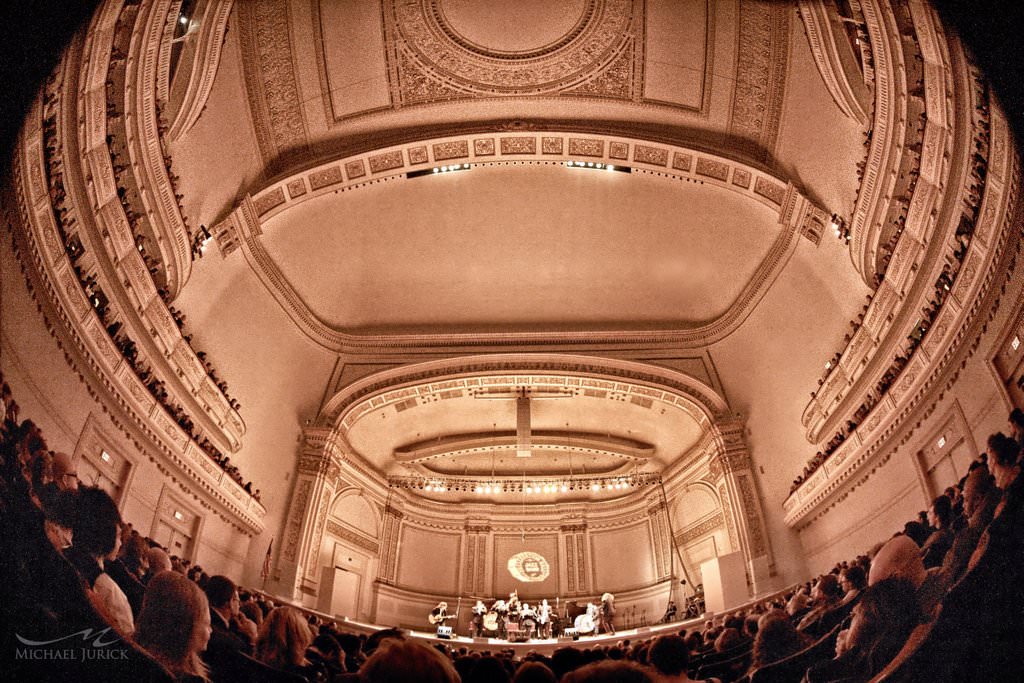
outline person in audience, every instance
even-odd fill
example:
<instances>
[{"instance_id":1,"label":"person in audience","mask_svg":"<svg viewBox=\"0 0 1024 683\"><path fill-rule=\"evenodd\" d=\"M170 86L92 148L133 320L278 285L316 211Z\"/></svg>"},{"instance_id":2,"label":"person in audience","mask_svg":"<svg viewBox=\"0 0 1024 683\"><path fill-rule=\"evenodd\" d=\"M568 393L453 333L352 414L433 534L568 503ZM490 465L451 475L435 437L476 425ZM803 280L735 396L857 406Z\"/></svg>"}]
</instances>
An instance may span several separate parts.
<instances>
[{"instance_id":1,"label":"person in audience","mask_svg":"<svg viewBox=\"0 0 1024 683\"><path fill-rule=\"evenodd\" d=\"M940 569L926 570L921 559L919 547L910 539L902 534L894 537L885 544L872 561L868 579L869 586L876 584L888 578L899 577L905 578L913 585L921 613L926 618L930 619L935 612L944 592L944 586Z\"/></svg>"},{"instance_id":2,"label":"person in audience","mask_svg":"<svg viewBox=\"0 0 1024 683\"><path fill-rule=\"evenodd\" d=\"M802 632L815 633L818 625L829 612L839 606L845 595L839 584L838 577L830 573L820 576L813 587L811 595L813 607L800 621L797 627Z\"/></svg>"},{"instance_id":3,"label":"person in audience","mask_svg":"<svg viewBox=\"0 0 1024 683\"><path fill-rule=\"evenodd\" d=\"M913 586L906 578L897 577L886 579L867 588L854 608L849 628L841 632L837 640L835 659L810 666L805 679L809 683L840 680L847 681L867 681L884 669L900 650L913 630L921 620Z\"/></svg>"},{"instance_id":4,"label":"person in audience","mask_svg":"<svg viewBox=\"0 0 1024 683\"><path fill-rule=\"evenodd\" d=\"M840 605L847 605L857 599L860 594L867 586L867 577L862 565L855 564L842 570L839 575L840 585L844 592L844 596Z\"/></svg>"},{"instance_id":5,"label":"person in audience","mask_svg":"<svg viewBox=\"0 0 1024 683\"><path fill-rule=\"evenodd\" d=\"M717 653L725 652L741 646L745 641L737 628L732 627L728 627L723 629L714 642L714 651Z\"/></svg>"},{"instance_id":6,"label":"person in audience","mask_svg":"<svg viewBox=\"0 0 1024 683\"><path fill-rule=\"evenodd\" d=\"M164 549L154 545L147 550L147 559L148 571L143 581L147 583L149 579L163 571L172 571L172 566L170 558Z\"/></svg>"},{"instance_id":7,"label":"person in audience","mask_svg":"<svg viewBox=\"0 0 1024 683\"><path fill-rule=\"evenodd\" d=\"M547 665L538 661L525 661L518 667L511 683L556 683L555 675Z\"/></svg>"},{"instance_id":8,"label":"person in audience","mask_svg":"<svg viewBox=\"0 0 1024 683\"><path fill-rule=\"evenodd\" d=\"M312 683L316 683L325 677L325 672L305 657L306 651L313 639L306 620L298 610L290 607L277 607L268 615L260 629L253 655L267 666L302 676Z\"/></svg>"},{"instance_id":9,"label":"person in audience","mask_svg":"<svg viewBox=\"0 0 1024 683\"><path fill-rule=\"evenodd\" d=\"M120 544L119 527L121 520L116 504L105 491L96 487L81 487L77 494L77 504L73 533L73 545L64 553L79 572L86 586L90 588L97 607L120 633L129 637L134 632L134 622L132 610L127 598L122 590L105 570L105 562L116 558Z\"/></svg>"},{"instance_id":10,"label":"person in audience","mask_svg":"<svg viewBox=\"0 0 1024 683\"><path fill-rule=\"evenodd\" d=\"M416 641L393 637L382 641L380 645L359 669L360 680L364 683L393 683L399 681L410 683L459 683L460 678L450 659L434 649Z\"/></svg>"},{"instance_id":11,"label":"person in audience","mask_svg":"<svg viewBox=\"0 0 1024 683\"><path fill-rule=\"evenodd\" d=\"M1010 413L1008 417L1010 436L1018 445L1018 451L1024 448L1024 411L1018 408L1014 408Z\"/></svg>"},{"instance_id":12,"label":"person in audience","mask_svg":"<svg viewBox=\"0 0 1024 683\"><path fill-rule=\"evenodd\" d=\"M345 654L336 638L329 632L322 631L315 637L306 652L306 657L318 668L325 672L327 680L331 681L341 674L347 672L345 661ZM242 607L256 605L251 602L245 602Z\"/></svg>"},{"instance_id":13,"label":"person in audience","mask_svg":"<svg viewBox=\"0 0 1024 683\"><path fill-rule=\"evenodd\" d=\"M941 570L945 585L952 585L961 577L984 531L991 521L1000 499L1000 492L987 468L983 466L976 468L969 473L964 484L963 497L963 509L967 524L956 536L950 551L946 554Z\"/></svg>"},{"instance_id":14,"label":"person in audience","mask_svg":"<svg viewBox=\"0 0 1024 683\"><path fill-rule=\"evenodd\" d=\"M988 463L990 471L995 478L995 483L1004 493L1004 500L1012 484L1018 477L1020 470L1019 461L1020 445L1015 441L1000 432L990 436L987 443Z\"/></svg>"},{"instance_id":15,"label":"person in audience","mask_svg":"<svg viewBox=\"0 0 1024 683\"><path fill-rule=\"evenodd\" d=\"M73 458L65 452L54 452L51 464L52 469L53 481L60 490L77 490L79 487L79 480L76 467Z\"/></svg>"},{"instance_id":16,"label":"person in audience","mask_svg":"<svg viewBox=\"0 0 1024 683\"><path fill-rule=\"evenodd\" d=\"M648 671L636 663L625 661L617 661L607 660L588 664L567 674L561 679L562 683L655 683L654 679Z\"/></svg>"},{"instance_id":17,"label":"person in audience","mask_svg":"<svg viewBox=\"0 0 1024 683\"><path fill-rule=\"evenodd\" d=\"M49 487L41 492L40 499L41 505L44 516L44 530L48 539L59 552L63 553L72 545L74 523L77 507L77 490L63 490L56 487Z\"/></svg>"},{"instance_id":18,"label":"person in audience","mask_svg":"<svg viewBox=\"0 0 1024 683\"><path fill-rule=\"evenodd\" d=\"M144 539L136 533L122 534L122 546L117 558L107 563L106 570L122 590L128 599L134 615L138 616L142 603L145 590L145 586L142 581L142 577L148 569L148 548Z\"/></svg>"},{"instance_id":19,"label":"person in audience","mask_svg":"<svg viewBox=\"0 0 1024 683\"><path fill-rule=\"evenodd\" d=\"M228 653L238 653L251 654L256 630L245 626L239 620L239 599L237 589L233 581L225 576L219 575L210 578L205 589L210 606L212 627L213 631L208 648L210 655L216 658Z\"/></svg>"},{"instance_id":20,"label":"person in audience","mask_svg":"<svg viewBox=\"0 0 1024 683\"><path fill-rule=\"evenodd\" d=\"M135 641L144 648L173 674L179 682L198 683L207 680L208 671L199 654L206 648L211 632L210 612L206 596L196 584L174 572L165 571L153 577L146 589L141 611L136 624Z\"/></svg>"},{"instance_id":21,"label":"person in audience","mask_svg":"<svg viewBox=\"0 0 1024 683\"><path fill-rule=\"evenodd\" d=\"M750 672L783 659L798 652L809 645L812 641L808 637L796 630L787 614L780 610L772 610L761 617L758 626L758 632L753 644Z\"/></svg>"},{"instance_id":22,"label":"person in audience","mask_svg":"<svg viewBox=\"0 0 1024 683\"><path fill-rule=\"evenodd\" d=\"M950 528L952 523L952 502L946 495L940 495L934 499L928 513L929 523L934 530L921 548L922 560L926 569L941 566L942 561L952 544L953 536Z\"/></svg>"},{"instance_id":23,"label":"person in audience","mask_svg":"<svg viewBox=\"0 0 1024 683\"><path fill-rule=\"evenodd\" d=\"M492 655L486 654L476 659L473 665L463 677L462 683L509 683L511 677L502 660Z\"/></svg>"},{"instance_id":24,"label":"person in audience","mask_svg":"<svg viewBox=\"0 0 1024 683\"><path fill-rule=\"evenodd\" d=\"M658 683L684 683L695 680L688 677L688 669L690 661L690 651L684 639L675 635L664 635L656 638L648 650L647 654L649 663L656 673Z\"/></svg>"}]
</instances>

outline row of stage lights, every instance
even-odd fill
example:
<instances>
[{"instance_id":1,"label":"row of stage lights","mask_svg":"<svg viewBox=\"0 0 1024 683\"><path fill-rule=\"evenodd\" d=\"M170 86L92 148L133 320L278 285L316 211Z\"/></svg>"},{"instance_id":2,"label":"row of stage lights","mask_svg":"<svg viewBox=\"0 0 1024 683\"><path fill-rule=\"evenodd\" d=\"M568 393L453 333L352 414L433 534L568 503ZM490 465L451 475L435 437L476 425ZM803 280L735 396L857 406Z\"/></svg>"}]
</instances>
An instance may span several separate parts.
<instances>
[{"instance_id":1,"label":"row of stage lights","mask_svg":"<svg viewBox=\"0 0 1024 683\"><path fill-rule=\"evenodd\" d=\"M616 167L615 165L602 162L570 160L561 163L568 168L614 171L619 170L628 171L627 167ZM472 168L471 163L455 163L433 167L430 171L431 174L438 174L469 170ZM408 176L413 177L428 173L424 170L409 173Z\"/></svg>"},{"instance_id":2,"label":"row of stage lights","mask_svg":"<svg viewBox=\"0 0 1024 683\"><path fill-rule=\"evenodd\" d=\"M653 485L660 482L660 475L645 473L626 476L594 478L577 478L552 481L527 481L512 479L490 480L442 478L431 478L400 476L389 477L388 483L391 488L411 489L439 493L455 492L474 493L478 495L509 494L549 494L590 491L594 492L607 491L621 491Z\"/></svg>"}]
</instances>

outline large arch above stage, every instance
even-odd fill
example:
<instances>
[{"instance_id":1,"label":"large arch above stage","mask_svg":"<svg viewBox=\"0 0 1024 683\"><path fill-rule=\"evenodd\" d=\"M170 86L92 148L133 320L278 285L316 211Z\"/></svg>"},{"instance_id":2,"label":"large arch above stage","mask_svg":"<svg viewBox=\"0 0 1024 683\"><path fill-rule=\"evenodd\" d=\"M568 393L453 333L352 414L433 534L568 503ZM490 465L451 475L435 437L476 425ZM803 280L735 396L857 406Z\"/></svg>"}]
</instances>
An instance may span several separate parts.
<instances>
[{"instance_id":1,"label":"large arch above stage","mask_svg":"<svg viewBox=\"0 0 1024 683\"><path fill-rule=\"evenodd\" d=\"M534 597L588 598L607 589L618 592L623 606L654 619L679 577L698 581L699 563L718 554L741 553L753 591L760 592L771 586L773 559L743 433L743 421L714 388L681 372L637 362L569 354L496 354L431 361L380 372L350 384L326 402L319 416L304 429L304 440L274 577L276 591L331 613L337 606L355 610L351 618L413 626L440 599L496 594L515 584L506 567L515 550L543 555L552 574L538 587L520 587L523 595ZM665 455L656 430L651 432L655 455L645 463L663 483L623 492L559 500L557 496L517 499L429 496L417 490L389 488L387 476L408 464L361 453L351 439L363 420L373 422L416 409L409 400L437 406L441 392L522 383L551 387L597 388L618 393L621 405L641 397L654 411L678 420L684 415L701 430L683 450ZM679 514L679 506L697 491L703 507L690 516ZM345 500L361 513L347 520L331 513ZM612 549L627 549L628 560L606 561Z\"/></svg>"}]
</instances>

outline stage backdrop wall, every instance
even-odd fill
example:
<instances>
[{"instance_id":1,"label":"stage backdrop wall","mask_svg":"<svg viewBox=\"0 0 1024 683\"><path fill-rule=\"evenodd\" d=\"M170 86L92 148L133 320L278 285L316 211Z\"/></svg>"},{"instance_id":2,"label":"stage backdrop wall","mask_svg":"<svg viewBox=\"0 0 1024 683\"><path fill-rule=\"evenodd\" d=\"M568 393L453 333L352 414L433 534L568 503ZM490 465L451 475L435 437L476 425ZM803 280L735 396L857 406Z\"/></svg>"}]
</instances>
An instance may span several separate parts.
<instances>
[{"instance_id":1,"label":"stage backdrop wall","mask_svg":"<svg viewBox=\"0 0 1024 683\"><path fill-rule=\"evenodd\" d=\"M552 534L544 535L525 535L525 541L522 535L504 535L494 534L493 588L496 596L503 596L515 589L521 599L529 601L545 598L552 599L559 594L559 557L557 536ZM549 573L547 577L540 581L522 581L515 578L509 570L509 559L522 552L535 553L547 561Z\"/></svg>"}]
</instances>

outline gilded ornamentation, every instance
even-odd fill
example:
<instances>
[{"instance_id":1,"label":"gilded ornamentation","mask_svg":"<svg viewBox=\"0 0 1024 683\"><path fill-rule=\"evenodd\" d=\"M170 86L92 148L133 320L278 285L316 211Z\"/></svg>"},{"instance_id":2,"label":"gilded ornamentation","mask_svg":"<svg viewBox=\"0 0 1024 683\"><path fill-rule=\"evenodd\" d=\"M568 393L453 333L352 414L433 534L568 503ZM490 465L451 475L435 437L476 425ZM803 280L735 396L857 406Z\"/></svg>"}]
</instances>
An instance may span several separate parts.
<instances>
[{"instance_id":1,"label":"gilded ornamentation","mask_svg":"<svg viewBox=\"0 0 1024 683\"><path fill-rule=\"evenodd\" d=\"M374 555L378 554L380 544L355 532L333 520L327 518L326 525L327 532L359 548L366 550Z\"/></svg>"},{"instance_id":2,"label":"gilded ornamentation","mask_svg":"<svg viewBox=\"0 0 1024 683\"><path fill-rule=\"evenodd\" d=\"M315 191L343 181L344 180L341 169L335 165L327 168L316 171L309 174L309 179L310 187ZM363 162L359 161L360 169Z\"/></svg>"},{"instance_id":3,"label":"gilded ornamentation","mask_svg":"<svg viewBox=\"0 0 1024 683\"><path fill-rule=\"evenodd\" d=\"M644 5L638 0L588 0L581 16L574 26L559 39L538 49L513 52L492 50L468 40L449 24L439 0L388 1L384 3L384 23L393 105L398 106L444 99L491 97L496 95L563 94L578 89L588 95L632 98L634 62L633 45L638 38L642 43L644 24Z\"/></svg>"},{"instance_id":4,"label":"gilded ornamentation","mask_svg":"<svg viewBox=\"0 0 1024 683\"><path fill-rule=\"evenodd\" d=\"M602 157L604 154L604 143L601 139L578 138L569 138L569 155L574 156L581 156Z\"/></svg>"},{"instance_id":5,"label":"gilded ornamentation","mask_svg":"<svg viewBox=\"0 0 1024 683\"><path fill-rule=\"evenodd\" d=\"M362 160L356 159L357 160L350 161L345 164L345 173L349 180L365 176L366 174L365 166Z\"/></svg>"},{"instance_id":6,"label":"gilded ornamentation","mask_svg":"<svg viewBox=\"0 0 1024 683\"><path fill-rule=\"evenodd\" d=\"M563 148L563 139L559 137L542 137L542 154L562 154Z\"/></svg>"},{"instance_id":7,"label":"gilded ornamentation","mask_svg":"<svg viewBox=\"0 0 1024 683\"><path fill-rule=\"evenodd\" d=\"M785 187L759 176L755 181L754 192L768 199L779 206L783 203L786 191Z\"/></svg>"},{"instance_id":8,"label":"gilded ornamentation","mask_svg":"<svg viewBox=\"0 0 1024 683\"><path fill-rule=\"evenodd\" d=\"M479 156L491 156L495 154L495 144L493 138L482 138L473 140L474 148L474 155Z\"/></svg>"},{"instance_id":9,"label":"gilded ornamentation","mask_svg":"<svg viewBox=\"0 0 1024 683\"><path fill-rule=\"evenodd\" d=\"M304 195L306 192L305 184L301 178L288 182L287 187L289 198L293 199L300 196Z\"/></svg>"},{"instance_id":10,"label":"gilded ornamentation","mask_svg":"<svg viewBox=\"0 0 1024 683\"><path fill-rule=\"evenodd\" d=\"M668 162L668 150L661 148L638 144L634 146L633 160L635 161L662 166L667 166Z\"/></svg>"},{"instance_id":11,"label":"gilded ornamentation","mask_svg":"<svg viewBox=\"0 0 1024 683\"><path fill-rule=\"evenodd\" d=\"M427 149L425 146L419 146L417 147L410 147L407 151L408 158L410 164L420 164L429 162L429 157Z\"/></svg>"},{"instance_id":12,"label":"gilded ornamentation","mask_svg":"<svg viewBox=\"0 0 1024 683\"><path fill-rule=\"evenodd\" d=\"M437 143L433 145L433 151L435 162L458 158L465 158L469 156L468 142L464 140L441 143Z\"/></svg>"},{"instance_id":13,"label":"gilded ornamentation","mask_svg":"<svg viewBox=\"0 0 1024 683\"><path fill-rule=\"evenodd\" d=\"M311 480L305 479L300 484L292 505L288 528L286 533L283 556L288 562L295 562L306 509L309 503L312 484Z\"/></svg>"},{"instance_id":14,"label":"gilded ornamentation","mask_svg":"<svg viewBox=\"0 0 1024 683\"><path fill-rule=\"evenodd\" d=\"M725 525L725 521L721 512L717 512L713 516L702 522L696 524L685 529L678 538L678 543L685 545Z\"/></svg>"},{"instance_id":15,"label":"gilded ornamentation","mask_svg":"<svg viewBox=\"0 0 1024 683\"><path fill-rule=\"evenodd\" d=\"M286 202L284 192L282 188L278 187L254 199L253 204L257 214L261 216L269 211Z\"/></svg>"},{"instance_id":16,"label":"gilded ornamentation","mask_svg":"<svg viewBox=\"0 0 1024 683\"><path fill-rule=\"evenodd\" d=\"M727 163L703 157L698 157L696 164L696 173L702 175L716 179L724 182L728 177L729 171L729 167Z\"/></svg>"},{"instance_id":17,"label":"gilded ornamentation","mask_svg":"<svg viewBox=\"0 0 1024 683\"><path fill-rule=\"evenodd\" d=\"M298 78L293 65L288 13L290 5L274 0L254 0L238 3L240 35L244 55L243 64L246 86L261 155L273 171L282 167L286 158L302 157L306 155L308 139L301 108L302 99L298 91Z\"/></svg>"},{"instance_id":18,"label":"gilded ornamentation","mask_svg":"<svg viewBox=\"0 0 1024 683\"><path fill-rule=\"evenodd\" d=\"M616 159L624 160L628 159L629 145L623 142L611 142L609 145L609 158Z\"/></svg>"},{"instance_id":19,"label":"gilded ornamentation","mask_svg":"<svg viewBox=\"0 0 1024 683\"><path fill-rule=\"evenodd\" d=\"M510 154L536 154L536 138L532 137L503 137L500 139L501 153L505 155Z\"/></svg>"},{"instance_id":20,"label":"gilded ornamentation","mask_svg":"<svg viewBox=\"0 0 1024 683\"><path fill-rule=\"evenodd\" d=\"M733 172L732 183L737 186L745 188L749 188L751 179L751 175L750 172L736 167Z\"/></svg>"},{"instance_id":21,"label":"gilded ornamentation","mask_svg":"<svg viewBox=\"0 0 1024 683\"><path fill-rule=\"evenodd\" d=\"M692 159L691 155L676 152L673 155L672 167L677 170L688 172L691 170Z\"/></svg>"},{"instance_id":22,"label":"gilded ornamentation","mask_svg":"<svg viewBox=\"0 0 1024 683\"><path fill-rule=\"evenodd\" d=\"M741 0L739 8L739 43L730 132L748 140L747 150L763 161L767 159L774 148L780 123L788 65L790 8L787 4L761 0Z\"/></svg>"},{"instance_id":23,"label":"gilded ornamentation","mask_svg":"<svg viewBox=\"0 0 1024 683\"><path fill-rule=\"evenodd\" d=\"M736 477L746 519L752 557L759 557L766 554L767 550L758 510L759 506L750 477L743 475Z\"/></svg>"},{"instance_id":24,"label":"gilded ornamentation","mask_svg":"<svg viewBox=\"0 0 1024 683\"><path fill-rule=\"evenodd\" d=\"M723 482L718 486L719 496L723 511L723 515L725 519L732 548L737 548L738 546L735 524L733 520L726 484Z\"/></svg>"},{"instance_id":25,"label":"gilded ornamentation","mask_svg":"<svg viewBox=\"0 0 1024 683\"><path fill-rule=\"evenodd\" d=\"M369 156L369 166L372 173L378 173L404 166L401 150L395 150L390 152Z\"/></svg>"}]
</instances>

